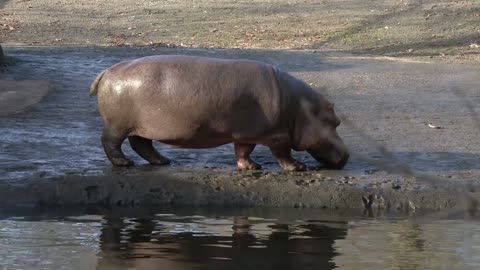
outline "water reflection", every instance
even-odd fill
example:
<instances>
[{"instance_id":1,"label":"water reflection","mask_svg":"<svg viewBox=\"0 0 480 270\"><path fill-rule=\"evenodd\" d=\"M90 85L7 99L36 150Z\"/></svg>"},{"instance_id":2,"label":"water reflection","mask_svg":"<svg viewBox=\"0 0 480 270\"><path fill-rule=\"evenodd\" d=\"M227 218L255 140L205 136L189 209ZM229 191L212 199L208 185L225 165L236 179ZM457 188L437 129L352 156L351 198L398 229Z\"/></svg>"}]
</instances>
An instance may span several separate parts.
<instances>
[{"instance_id":1,"label":"water reflection","mask_svg":"<svg viewBox=\"0 0 480 270\"><path fill-rule=\"evenodd\" d=\"M237 216L226 219L209 219L201 217L181 217L172 216L153 219L136 219L108 218L101 234L101 258L97 269L117 269L121 267L144 269L322 269L334 269L335 265L331 259L336 255L333 246L335 240L344 238L346 234L346 223L335 223L336 226L327 226L320 224L311 224L307 223L291 224L268 222L262 219L256 219L252 220L243 216Z\"/></svg>"},{"instance_id":2,"label":"water reflection","mask_svg":"<svg viewBox=\"0 0 480 270\"><path fill-rule=\"evenodd\" d=\"M380 219L349 218L324 215L320 212L304 216L300 210L293 214L280 211L264 215L260 212L254 215L244 212L209 213L194 211L185 212L169 211L176 214L126 214L112 213L84 216L63 214L45 215L0 216L0 261L3 269L168 269L176 270L191 269L333 269L480 269L480 224L470 220L432 220L422 223L416 223L403 219L384 218Z\"/></svg>"}]
</instances>

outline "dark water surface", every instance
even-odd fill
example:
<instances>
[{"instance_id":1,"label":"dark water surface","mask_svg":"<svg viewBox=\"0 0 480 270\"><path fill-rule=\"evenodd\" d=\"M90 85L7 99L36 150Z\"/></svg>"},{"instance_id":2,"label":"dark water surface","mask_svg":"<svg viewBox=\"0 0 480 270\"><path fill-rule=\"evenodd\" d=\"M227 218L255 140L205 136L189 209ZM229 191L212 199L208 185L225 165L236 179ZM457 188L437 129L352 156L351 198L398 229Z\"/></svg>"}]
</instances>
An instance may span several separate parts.
<instances>
[{"instance_id":1,"label":"dark water surface","mask_svg":"<svg viewBox=\"0 0 480 270\"><path fill-rule=\"evenodd\" d=\"M480 269L480 223L461 219L418 221L389 217L369 218L333 215L319 210L264 209L236 210L204 210L169 209L146 212L134 209L128 212L78 213L71 214L55 212L37 214L27 213L13 215L5 214L0 221L0 255L1 269L239 269Z\"/></svg>"}]
</instances>

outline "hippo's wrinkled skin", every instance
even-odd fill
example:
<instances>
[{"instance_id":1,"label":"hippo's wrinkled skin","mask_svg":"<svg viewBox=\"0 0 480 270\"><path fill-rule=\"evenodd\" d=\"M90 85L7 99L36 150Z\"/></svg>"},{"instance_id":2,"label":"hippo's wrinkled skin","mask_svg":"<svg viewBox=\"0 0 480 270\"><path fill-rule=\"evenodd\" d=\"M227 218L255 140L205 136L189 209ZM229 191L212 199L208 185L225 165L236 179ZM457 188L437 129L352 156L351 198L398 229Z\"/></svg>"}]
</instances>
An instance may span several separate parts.
<instances>
[{"instance_id":1,"label":"hippo's wrinkled skin","mask_svg":"<svg viewBox=\"0 0 480 270\"><path fill-rule=\"evenodd\" d=\"M263 144L270 148L277 161L284 170L305 170L305 165L292 158L291 149L298 151L307 151L318 161L330 168L339 169L345 165L349 156L346 148L335 129L341 122L334 112L333 107L323 96L298 79L267 64L253 61L219 59L185 56L152 56L117 64L105 70L97 76L90 89L90 95L97 95L99 111L105 124L101 141L108 157L114 166L129 166L134 164L121 152L121 144L128 137L133 150L153 165L169 164L169 160L156 151L152 145L152 140L184 148L210 148L233 142L237 162L239 169L259 169L260 165L251 160L249 156L256 144Z\"/></svg>"}]
</instances>

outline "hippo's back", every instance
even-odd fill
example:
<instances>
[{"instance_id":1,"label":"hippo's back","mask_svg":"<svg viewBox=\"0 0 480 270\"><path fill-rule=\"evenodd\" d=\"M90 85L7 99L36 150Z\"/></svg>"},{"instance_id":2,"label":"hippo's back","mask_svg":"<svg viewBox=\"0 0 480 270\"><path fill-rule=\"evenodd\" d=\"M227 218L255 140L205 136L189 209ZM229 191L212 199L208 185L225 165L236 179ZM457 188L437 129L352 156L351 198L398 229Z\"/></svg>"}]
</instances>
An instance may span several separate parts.
<instances>
[{"instance_id":1,"label":"hippo's back","mask_svg":"<svg viewBox=\"0 0 480 270\"><path fill-rule=\"evenodd\" d=\"M233 136L241 130L251 130L252 136L276 121L280 110L281 94L277 82L274 68L269 65L253 61L239 60L227 60L187 56L151 56L130 61L126 61L113 66L106 71L100 84L98 92L99 109L105 122L119 122L132 127L133 133L152 139L163 140L178 137L184 137L186 133L192 134L200 130ZM258 123L252 127L252 120Z\"/></svg>"}]
</instances>

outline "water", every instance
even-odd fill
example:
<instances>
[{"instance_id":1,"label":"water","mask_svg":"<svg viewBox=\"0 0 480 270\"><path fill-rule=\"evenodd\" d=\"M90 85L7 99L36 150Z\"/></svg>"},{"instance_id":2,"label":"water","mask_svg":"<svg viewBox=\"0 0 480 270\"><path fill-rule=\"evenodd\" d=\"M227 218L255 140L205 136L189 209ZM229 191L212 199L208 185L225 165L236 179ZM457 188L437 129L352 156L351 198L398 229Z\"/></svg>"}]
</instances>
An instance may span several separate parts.
<instances>
[{"instance_id":1,"label":"water","mask_svg":"<svg viewBox=\"0 0 480 270\"><path fill-rule=\"evenodd\" d=\"M156 212L134 209L131 213L109 211L93 214L50 213L5 215L0 222L0 258L2 269L169 269L173 270L200 269L362 269L480 269L480 224L475 221L459 219L419 221L390 217L370 218L332 215L318 210L292 210L288 209L260 210L201 210L169 209Z\"/></svg>"}]
</instances>

